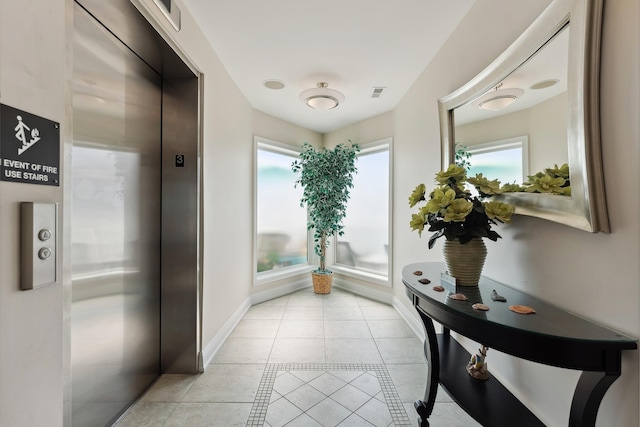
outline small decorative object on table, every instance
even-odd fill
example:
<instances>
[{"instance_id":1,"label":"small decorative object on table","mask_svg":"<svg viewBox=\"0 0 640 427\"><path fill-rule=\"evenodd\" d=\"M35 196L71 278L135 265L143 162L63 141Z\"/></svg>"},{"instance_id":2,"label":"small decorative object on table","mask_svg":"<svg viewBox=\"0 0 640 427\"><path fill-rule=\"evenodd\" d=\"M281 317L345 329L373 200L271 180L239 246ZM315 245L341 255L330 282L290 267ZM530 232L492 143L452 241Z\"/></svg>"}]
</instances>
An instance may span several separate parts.
<instances>
[{"instance_id":1,"label":"small decorative object on table","mask_svg":"<svg viewBox=\"0 0 640 427\"><path fill-rule=\"evenodd\" d=\"M533 308L528 306L520 305L511 305L508 309L516 313L523 314L535 314L536 310Z\"/></svg>"},{"instance_id":2,"label":"small decorative object on table","mask_svg":"<svg viewBox=\"0 0 640 427\"><path fill-rule=\"evenodd\" d=\"M489 311L490 309L487 305L480 303L475 303L471 306L474 310L485 311Z\"/></svg>"},{"instance_id":3,"label":"small decorative object on table","mask_svg":"<svg viewBox=\"0 0 640 427\"><path fill-rule=\"evenodd\" d=\"M448 295L448 298L453 300L462 301L467 301L468 299L468 297L466 295L458 293L454 294L452 294Z\"/></svg>"},{"instance_id":4,"label":"small decorative object on table","mask_svg":"<svg viewBox=\"0 0 640 427\"><path fill-rule=\"evenodd\" d=\"M487 369L486 356L488 349L486 346L482 346L475 355L472 356L466 368L469 375L476 379L481 380L487 380L489 377L489 373Z\"/></svg>"},{"instance_id":5,"label":"small decorative object on table","mask_svg":"<svg viewBox=\"0 0 640 427\"><path fill-rule=\"evenodd\" d=\"M421 234L426 224L430 226L428 231L434 232L428 243L430 250L434 245L436 240L443 235L446 239L443 250L449 275L456 278L456 285L467 286L477 286L486 255L486 248L481 238L485 237L495 241L502 236L490 228L497 223L509 223L514 210L513 205L496 201L484 201L484 199L504 192L498 180L489 180L480 173L473 178L467 178L466 169L451 163L447 170L437 173L435 180L439 186L429 193L427 201L426 185L420 184L416 187L409 198L410 208L423 201L428 202L412 215L410 226ZM472 193L472 189L467 187L467 183L474 188L477 195Z\"/></svg>"},{"instance_id":6,"label":"small decorative object on table","mask_svg":"<svg viewBox=\"0 0 640 427\"><path fill-rule=\"evenodd\" d=\"M505 297L501 295L500 296L494 288L491 293L491 299L494 301L505 302L507 301Z\"/></svg>"}]
</instances>

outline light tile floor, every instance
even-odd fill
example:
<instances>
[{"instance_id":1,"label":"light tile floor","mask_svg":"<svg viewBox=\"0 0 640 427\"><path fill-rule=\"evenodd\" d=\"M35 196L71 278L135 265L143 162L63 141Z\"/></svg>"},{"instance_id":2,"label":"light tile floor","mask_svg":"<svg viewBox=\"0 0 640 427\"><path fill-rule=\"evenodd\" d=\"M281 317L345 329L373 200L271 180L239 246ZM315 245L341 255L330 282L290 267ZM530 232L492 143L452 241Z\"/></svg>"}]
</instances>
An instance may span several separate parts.
<instances>
[{"instance_id":1,"label":"light tile floor","mask_svg":"<svg viewBox=\"0 0 640 427\"><path fill-rule=\"evenodd\" d=\"M251 307L202 375L163 375L116 425L120 427L161 426L165 427L234 426L296 427L331 426L416 426L418 420L412 403L424 395L426 368L421 343L395 310L390 306L355 295L334 287L330 295L318 295L307 289ZM447 396L441 389L433 413L429 419L431 426L462 427L479 426Z\"/></svg>"}]
</instances>

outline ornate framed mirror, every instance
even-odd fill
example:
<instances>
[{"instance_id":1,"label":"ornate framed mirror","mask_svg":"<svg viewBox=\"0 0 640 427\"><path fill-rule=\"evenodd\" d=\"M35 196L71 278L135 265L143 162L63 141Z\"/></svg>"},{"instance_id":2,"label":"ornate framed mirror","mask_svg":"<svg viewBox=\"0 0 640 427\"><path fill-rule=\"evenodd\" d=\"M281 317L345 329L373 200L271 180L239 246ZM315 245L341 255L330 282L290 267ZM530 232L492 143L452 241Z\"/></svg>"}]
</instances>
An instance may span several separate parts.
<instances>
[{"instance_id":1,"label":"ornate framed mirror","mask_svg":"<svg viewBox=\"0 0 640 427\"><path fill-rule=\"evenodd\" d=\"M501 198L516 206L516 213L542 218L591 232L609 232L600 146L599 91L600 41L602 17L602 0L554 0L539 17L511 46L483 71L456 91L440 99L439 106L443 168L454 162L456 142L473 148L469 144L510 138L516 135L528 134L530 169L532 173L566 163L569 167L571 190L570 196L525 192L505 193ZM464 135L477 137L485 132L486 141L460 140Z\"/></svg>"}]
</instances>

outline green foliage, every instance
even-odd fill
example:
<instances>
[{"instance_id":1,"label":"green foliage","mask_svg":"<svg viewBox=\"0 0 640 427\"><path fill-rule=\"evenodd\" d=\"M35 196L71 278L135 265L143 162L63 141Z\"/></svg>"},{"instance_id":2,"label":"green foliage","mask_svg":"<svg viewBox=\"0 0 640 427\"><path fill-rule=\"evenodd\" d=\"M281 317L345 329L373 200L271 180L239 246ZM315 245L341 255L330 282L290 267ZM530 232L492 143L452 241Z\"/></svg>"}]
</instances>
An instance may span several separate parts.
<instances>
[{"instance_id":1,"label":"green foliage","mask_svg":"<svg viewBox=\"0 0 640 427\"><path fill-rule=\"evenodd\" d=\"M276 264L280 263L280 254L277 250L269 251L263 259L259 259L257 263L257 272L268 271L272 270Z\"/></svg>"},{"instance_id":2,"label":"green foliage","mask_svg":"<svg viewBox=\"0 0 640 427\"><path fill-rule=\"evenodd\" d=\"M498 223L509 223L514 210L513 206L509 204L495 201L484 201L483 199L502 193L499 180L489 180L481 174L477 174L474 178L467 178L465 168L452 163L446 171L442 171L436 174L435 182L439 184L426 198L426 188L425 184L420 184L414 189L409 198L409 204L411 208L422 202L428 202L419 209L418 214L413 214L410 223L411 230L417 230L421 236L425 226L429 226L428 231L435 233L430 237L428 247L432 248L438 238L444 236L448 240L457 240L464 244L475 238L487 238L494 241L501 237L491 227ZM478 190L479 196L473 196L465 187L466 182L472 185Z\"/></svg>"},{"instance_id":3,"label":"green foliage","mask_svg":"<svg viewBox=\"0 0 640 427\"><path fill-rule=\"evenodd\" d=\"M454 162L457 166L462 167L467 170L470 170L471 164L469 160L472 156L470 152L468 151L468 147L456 141L455 146L455 155Z\"/></svg>"},{"instance_id":4,"label":"green foliage","mask_svg":"<svg viewBox=\"0 0 640 427\"><path fill-rule=\"evenodd\" d=\"M522 192L524 191L524 187L514 182L515 183L507 183L502 185L501 189L503 193L509 193Z\"/></svg>"},{"instance_id":5,"label":"green foliage","mask_svg":"<svg viewBox=\"0 0 640 427\"><path fill-rule=\"evenodd\" d=\"M342 221L346 213L347 203L350 196L350 190L353 186L353 175L358 172L355 163L357 154L360 150L357 144L349 145L339 144L332 151L324 147L316 148L310 144L304 143L298 160L292 163L292 171L300 174L299 178L295 181L295 185L301 185L303 189L303 195L300 202L302 206L307 206L309 217L307 227L314 230L315 253L320 257L320 265L319 272L326 272L325 264L327 247L331 236L343 234L343 228Z\"/></svg>"}]
</instances>

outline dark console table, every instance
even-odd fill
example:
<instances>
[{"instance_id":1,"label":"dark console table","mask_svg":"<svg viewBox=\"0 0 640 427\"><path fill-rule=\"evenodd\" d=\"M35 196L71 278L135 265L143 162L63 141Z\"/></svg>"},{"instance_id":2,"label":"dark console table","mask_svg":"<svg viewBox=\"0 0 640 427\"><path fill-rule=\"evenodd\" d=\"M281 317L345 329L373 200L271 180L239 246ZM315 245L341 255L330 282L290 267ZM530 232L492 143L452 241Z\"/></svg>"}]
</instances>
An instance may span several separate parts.
<instances>
[{"instance_id":1,"label":"dark console table","mask_svg":"<svg viewBox=\"0 0 640 427\"><path fill-rule=\"evenodd\" d=\"M415 403L422 427L429 426L428 420L435 402L438 383L468 413L485 427L544 426L542 422L493 377L486 381L477 380L469 376L465 368L471 355L449 335L451 330L493 349L524 359L548 365L582 371L573 396L570 412L569 427L594 427L600 403L609 386L621 375L621 351L637 349L637 340L564 311L544 301L482 276L478 287L457 287L456 292L468 295L468 301L458 301L448 298L449 291L437 292L432 288L440 283L441 273L445 272L444 263L418 263L403 267L402 278L406 291L423 322L427 335L424 346L428 367L427 385L424 398ZM525 315L514 313L507 308L511 305L522 305L534 308L537 313ZM471 305L480 301L489 307L489 311L474 310ZM492 290L505 297L507 302L498 302L491 299ZM433 320L443 325L443 334L436 334ZM417 280L428 278L432 282L424 285ZM414 275L415 271L422 271L422 276Z\"/></svg>"}]
</instances>

